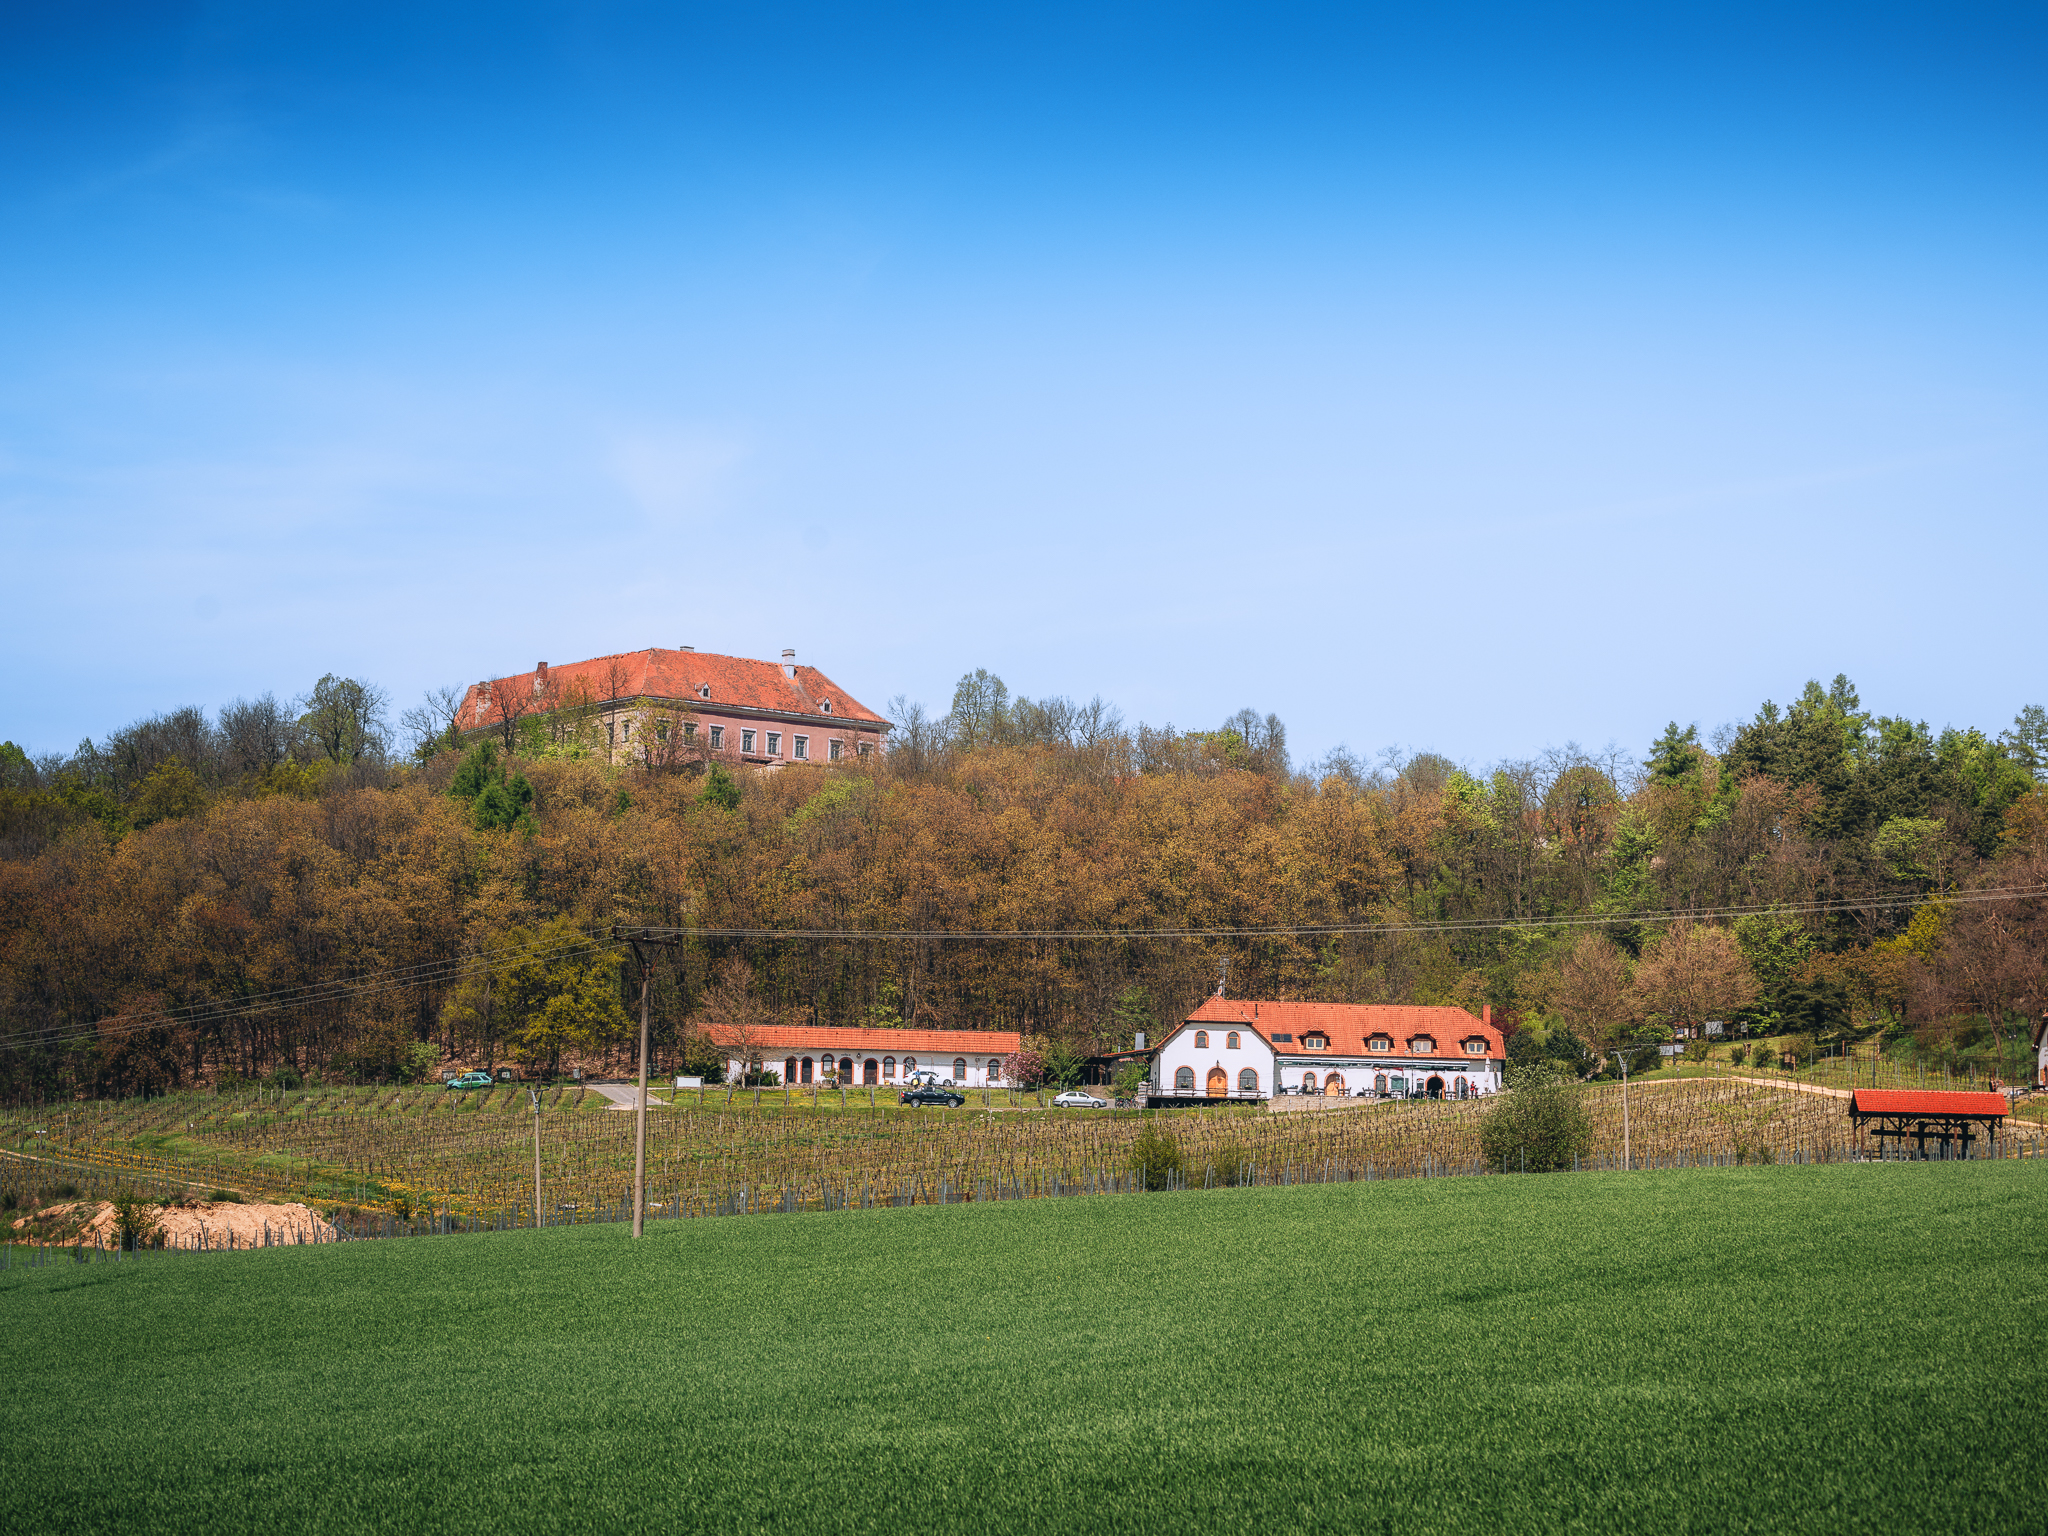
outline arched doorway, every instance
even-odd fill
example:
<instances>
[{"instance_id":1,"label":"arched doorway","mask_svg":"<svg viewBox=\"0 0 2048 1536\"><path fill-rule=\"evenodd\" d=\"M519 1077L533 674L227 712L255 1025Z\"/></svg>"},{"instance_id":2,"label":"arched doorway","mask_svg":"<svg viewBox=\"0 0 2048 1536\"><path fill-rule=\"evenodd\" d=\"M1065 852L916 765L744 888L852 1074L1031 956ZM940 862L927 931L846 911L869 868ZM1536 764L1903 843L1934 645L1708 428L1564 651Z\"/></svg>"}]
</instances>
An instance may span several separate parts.
<instances>
[{"instance_id":1,"label":"arched doorway","mask_svg":"<svg viewBox=\"0 0 2048 1536\"><path fill-rule=\"evenodd\" d=\"M1206 1092L1208 1097L1229 1097L1229 1087L1228 1074L1218 1065L1212 1067L1207 1076L1206 1083Z\"/></svg>"},{"instance_id":2,"label":"arched doorway","mask_svg":"<svg viewBox=\"0 0 2048 1536\"><path fill-rule=\"evenodd\" d=\"M879 1082L879 1064L876 1058L867 1058L863 1065L863 1082L868 1085L873 1085Z\"/></svg>"},{"instance_id":3,"label":"arched doorway","mask_svg":"<svg viewBox=\"0 0 2048 1536\"><path fill-rule=\"evenodd\" d=\"M806 1084L813 1082L814 1078L814 1060L807 1056L802 1059L801 1066L801 1081Z\"/></svg>"},{"instance_id":4,"label":"arched doorway","mask_svg":"<svg viewBox=\"0 0 2048 1536\"><path fill-rule=\"evenodd\" d=\"M1302 1094L1315 1094L1318 1090L1316 1074L1312 1071L1304 1072L1301 1087Z\"/></svg>"},{"instance_id":5,"label":"arched doorway","mask_svg":"<svg viewBox=\"0 0 2048 1536\"><path fill-rule=\"evenodd\" d=\"M1441 1077L1432 1075L1427 1081L1426 1090L1429 1097L1435 1099L1441 1099L1444 1095L1444 1082Z\"/></svg>"},{"instance_id":6,"label":"arched doorway","mask_svg":"<svg viewBox=\"0 0 2048 1536\"><path fill-rule=\"evenodd\" d=\"M1346 1095L1346 1086L1343 1078L1339 1073L1333 1072L1327 1075L1323 1091L1325 1097L1341 1097Z\"/></svg>"}]
</instances>

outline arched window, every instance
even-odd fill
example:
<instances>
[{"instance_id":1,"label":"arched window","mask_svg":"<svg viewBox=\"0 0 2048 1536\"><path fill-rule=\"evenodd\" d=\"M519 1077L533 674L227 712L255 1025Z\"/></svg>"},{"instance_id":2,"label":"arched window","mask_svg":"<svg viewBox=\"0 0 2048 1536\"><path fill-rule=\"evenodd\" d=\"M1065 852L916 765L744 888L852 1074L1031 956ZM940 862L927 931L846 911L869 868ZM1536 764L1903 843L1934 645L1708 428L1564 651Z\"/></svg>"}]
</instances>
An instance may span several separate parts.
<instances>
[{"instance_id":1,"label":"arched window","mask_svg":"<svg viewBox=\"0 0 2048 1536\"><path fill-rule=\"evenodd\" d=\"M992 1081L999 1080L1001 1075L1001 1062L999 1058L990 1058L987 1067L988 1078Z\"/></svg>"},{"instance_id":2,"label":"arched window","mask_svg":"<svg viewBox=\"0 0 2048 1536\"><path fill-rule=\"evenodd\" d=\"M783 1080L785 1084L797 1082L798 1068L798 1060L794 1057L786 1059ZM808 1061L804 1064L808 1067Z\"/></svg>"},{"instance_id":3,"label":"arched window","mask_svg":"<svg viewBox=\"0 0 2048 1536\"><path fill-rule=\"evenodd\" d=\"M1464 1099L1470 1097L1470 1091L1468 1081L1462 1074L1455 1078L1455 1096L1459 1099Z\"/></svg>"},{"instance_id":4,"label":"arched window","mask_svg":"<svg viewBox=\"0 0 2048 1536\"><path fill-rule=\"evenodd\" d=\"M904 1071L906 1076L916 1070L917 1064L915 1057L906 1057L904 1060Z\"/></svg>"},{"instance_id":5,"label":"arched window","mask_svg":"<svg viewBox=\"0 0 2048 1536\"><path fill-rule=\"evenodd\" d=\"M1374 1091L1378 1094L1383 1095L1387 1092L1388 1080L1384 1073L1374 1075Z\"/></svg>"},{"instance_id":6,"label":"arched window","mask_svg":"<svg viewBox=\"0 0 2048 1536\"><path fill-rule=\"evenodd\" d=\"M866 1058L863 1064L863 1076L865 1084L874 1086L878 1081L878 1064L876 1058Z\"/></svg>"},{"instance_id":7,"label":"arched window","mask_svg":"<svg viewBox=\"0 0 2048 1536\"><path fill-rule=\"evenodd\" d=\"M1317 1081L1316 1074L1312 1071L1304 1072L1301 1085L1304 1093L1314 1093L1317 1089Z\"/></svg>"},{"instance_id":8,"label":"arched window","mask_svg":"<svg viewBox=\"0 0 2048 1536\"><path fill-rule=\"evenodd\" d=\"M1181 1066L1176 1070L1174 1084L1176 1092L1182 1092L1193 1093L1195 1085L1195 1075L1192 1066Z\"/></svg>"},{"instance_id":9,"label":"arched window","mask_svg":"<svg viewBox=\"0 0 2048 1536\"><path fill-rule=\"evenodd\" d=\"M1195 1049L1207 1049L1209 1045L1208 1031L1198 1030L1195 1036Z\"/></svg>"},{"instance_id":10,"label":"arched window","mask_svg":"<svg viewBox=\"0 0 2048 1536\"><path fill-rule=\"evenodd\" d=\"M893 1079L896 1071L896 1062L893 1056L883 1058L882 1072L885 1079Z\"/></svg>"},{"instance_id":11,"label":"arched window","mask_svg":"<svg viewBox=\"0 0 2048 1536\"><path fill-rule=\"evenodd\" d=\"M801 1082L810 1084L814 1079L814 1063L813 1058L806 1056L801 1060Z\"/></svg>"},{"instance_id":12,"label":"arched window","mask_svg":"<svg viewBox=\"0 0 2048 1536\"><path fill-rule=\"evenodd\" d=\"M1236 1050L1241 1048L1240 1032L1231 1031L1226 1036L1226 1049Z\"/></svg>"},{"instance_id":13,"label":"arched window","mask_svg":"<svg viewBox=\"0 0 2048 1536\"><path fill-rule=\"evenodd\" d=\"M953 1075L956 1082L964 1082L967 1077L967 1065L964 1058L956 1058L953 1067Z\"/></svg>"},{"instance_id":14,"label":"arched window","mask_svg":"<svg viewBox=\"0 0 2048 1536\"><path fill-rule=\"evenodd\" d=\"M1238 1079L1239 1090L1243 1092L1257 1092L1259 1085L1259 1078L1256 1069L1246 1068L1240 1071Z\"/></svg>"}]
</instances>

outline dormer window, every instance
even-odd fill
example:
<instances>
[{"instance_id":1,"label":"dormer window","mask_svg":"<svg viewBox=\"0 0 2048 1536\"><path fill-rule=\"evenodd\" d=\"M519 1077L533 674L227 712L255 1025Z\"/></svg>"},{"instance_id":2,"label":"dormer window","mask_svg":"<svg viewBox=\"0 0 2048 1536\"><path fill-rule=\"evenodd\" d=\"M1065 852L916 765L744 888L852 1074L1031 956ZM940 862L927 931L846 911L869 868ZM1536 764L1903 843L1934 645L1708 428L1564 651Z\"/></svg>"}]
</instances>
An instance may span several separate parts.
<instances>
[{"instance_id":1,"label":"dormer window","mask_svg":"<svg viewBox=\"0 0 2048 1536\"><path fill-rule=\"evenodd\" d=\"M1417 1054L1430 1054L1435 1052L1436 1046L1433 1037L1423 1035L1409 1038L1408 1044L1410 1051Z\"/></svg>"},{"instance_id":2,"label":"dormer window","mask_svg":"<svg viewBox=\"0 0 2048 1536\"><path fill-rule=\"evenodd\" d=\"M709 700L711 696L711 691L707 682L699 685L697 692L700 699Z\"/></svg>"},{"instance_id":3,"label":"dormer window","mask_svg":"<svg viewBox=\"0 0 2048 1536\"><path fill-rule=\"evenodd\" d=\"M1390 1036L1380 1033L1370 1037L1367 1042L1368 1050L1374 1052L1392 1052L1393 1042Z\"/></svg>"},{"instance_id":4,"label":"dormer window","mask_svg":"<svg viewBox=\"0 0 2048 1536\"><path fill-rule=\"evenodd\" d=\"M1485 1054L1487 1049L1487 1043L1483 1037L1473 1037L1464 1041L1463 1046L1467 1055L1480 1056Z\"/></svg>"},{"instance_id":5,"label":"dormer window","mask_svg":"<svg viewBox=\"0 0 2048 1536\"><path fill-rule=\"evenodd\" d=\"M821 712L827 715L831 714L832 710L831 700L827 699L821 703Z\"/></svg>"},{"instance_id":6,"label":"dormer window","mask_svg":"<svg viewBox=\"0 0 2048 1536\"><path fill-rule=\"evenodd\" d=\"M1302 1040L1303 1047L1310 1049L1323 1049L1328 1047L1328 1040L1325 1035L1318 1033L1305 1035Z\"/></svg>"}]
</instances>

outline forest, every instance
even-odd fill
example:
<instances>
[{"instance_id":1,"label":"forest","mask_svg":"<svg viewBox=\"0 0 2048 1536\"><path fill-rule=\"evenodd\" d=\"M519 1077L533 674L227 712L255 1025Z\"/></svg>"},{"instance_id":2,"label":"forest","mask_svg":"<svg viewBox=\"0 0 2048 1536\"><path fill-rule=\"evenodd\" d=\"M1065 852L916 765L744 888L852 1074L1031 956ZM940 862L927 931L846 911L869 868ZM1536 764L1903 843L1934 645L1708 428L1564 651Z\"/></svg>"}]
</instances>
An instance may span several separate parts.
<instances>
[{"instance_id":1,"label":"forest","mask_svg":"<svg viewBox=\"0 0 2048 1536\"><path fill-rule=\"evenodd\" d=\"M981 669L965 676L944 716L896 700L890 751L877 760L754 771L707 754L650 761L610 754L573 704L521 720L515 733L458 739L440 694L396 720L374 684L327 676L300 698L178 709L41 759L0 745L0 1096L130 1095L213 1081L418 1081L446 1061L552 1066L617 1057L637 1026L643 972L614 925L673 929L676 942L648 951L647 1006L663 1063L701 1062L703 1021L1018 1029L1068 1053L1108 1052L1183 1015L1227 973L1232 995L1490 1005L1509 1033L1594 1070L1616 1041L1669 1035L1705 1021L1826 1040L1877 1032L1926 1055L2017 1041L2048 1000L2048 715L2032 705L1998 734L1871 713L1845 677L1712 734L1673 723L1637 757L1565 748L1476 770L1428 752L1293 763L1282 721L1244 709L1213 730L1130 726L1105 703L1016 697Z\"/></svg>"}]
</instances>

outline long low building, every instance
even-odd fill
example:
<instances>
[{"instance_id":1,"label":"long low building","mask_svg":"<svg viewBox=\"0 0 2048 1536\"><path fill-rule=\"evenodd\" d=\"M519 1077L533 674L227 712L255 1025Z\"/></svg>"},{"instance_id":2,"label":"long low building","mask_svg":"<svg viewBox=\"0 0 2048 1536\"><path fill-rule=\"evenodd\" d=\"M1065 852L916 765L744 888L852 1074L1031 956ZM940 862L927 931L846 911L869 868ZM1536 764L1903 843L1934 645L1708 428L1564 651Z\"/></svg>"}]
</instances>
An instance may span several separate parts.
<instances>
[{"instance_id":1,"label":"long low building","mask_svg":"<svg viewBox=\"0 0 2048 1536\"><path fill-rule=\"evenodd\" d=\"M1504 1036L1491 1022L1489 1006L1478 1016L1454 1006L1360 1005L1228 999L1212 995L1161 1042L1155 1055L1149 1093L1155 1102L1263 1100L1281 1093L1398 1098L1463 1098L1500 1091L1505 1063Z\"/></svg>"},{"instance_id":2,"label":"long low building","mask_svg":"<svg viewBox=\"0 0 2048 1536\"><path fill-rule=\"evenodd\" d=\"M710 1025L707 1032L728 1056L727 1076L737 1078L755 1068L777 1073L783 1083L794 1085L874 1086L903 1085L919 1074L929 1074L942 1085L969 1087L1008 1087L1003 1061L1021 1048L1021 1036L1015 1032L998 1031L770 1026L745 1031L726 1025Z\"/></svg>"}]
</instances>

